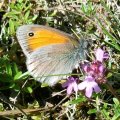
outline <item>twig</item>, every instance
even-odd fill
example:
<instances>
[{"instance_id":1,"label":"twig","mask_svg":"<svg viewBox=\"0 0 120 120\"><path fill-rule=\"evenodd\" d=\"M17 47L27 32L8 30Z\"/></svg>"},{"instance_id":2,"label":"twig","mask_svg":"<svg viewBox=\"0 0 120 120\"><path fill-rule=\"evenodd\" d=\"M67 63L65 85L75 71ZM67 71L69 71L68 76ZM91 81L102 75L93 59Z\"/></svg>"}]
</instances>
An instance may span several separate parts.
<instances>
[{"instance_id":1,"label":"twig","mask_svg":"<svg viewBox=\"0 0 120 120\"><path fill-rule=\"evenodd\" d=\"M27 114L29 114L41 112L46 112L51 110L51 107L47 108L43 108L31 109L23 109L23 111ZM0 116L5 116L18 115L22 113L18 110L9 110L1 112L0 111Z\"/></svg>"}]
</instances>

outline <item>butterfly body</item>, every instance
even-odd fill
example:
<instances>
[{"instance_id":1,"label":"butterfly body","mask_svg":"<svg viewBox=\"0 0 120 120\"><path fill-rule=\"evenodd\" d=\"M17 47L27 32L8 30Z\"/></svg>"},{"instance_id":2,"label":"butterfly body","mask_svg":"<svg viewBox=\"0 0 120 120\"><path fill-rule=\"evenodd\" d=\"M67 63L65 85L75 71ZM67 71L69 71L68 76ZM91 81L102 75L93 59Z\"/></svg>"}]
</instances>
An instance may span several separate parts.
<instances>
[{"instance_id":1,"label":"butterfly body","mask_svg":"<svg viewBox=\"0 0 120 120\"><path fill-rule=\"evenodd\" d=\"M59 81L63 76L62 74L66 74L71 73L76 64L78 64L81 59L85 59L85 54L87 43L83 40L78 41L68 34L53 28L40 25L24 25L20 27L19 27L17 31L17 37L20 44L27 58L26 62L28 70L33 77L37 80L41 82L44 82L52 86L53 85Z\"/></svg>"}]
</instances>

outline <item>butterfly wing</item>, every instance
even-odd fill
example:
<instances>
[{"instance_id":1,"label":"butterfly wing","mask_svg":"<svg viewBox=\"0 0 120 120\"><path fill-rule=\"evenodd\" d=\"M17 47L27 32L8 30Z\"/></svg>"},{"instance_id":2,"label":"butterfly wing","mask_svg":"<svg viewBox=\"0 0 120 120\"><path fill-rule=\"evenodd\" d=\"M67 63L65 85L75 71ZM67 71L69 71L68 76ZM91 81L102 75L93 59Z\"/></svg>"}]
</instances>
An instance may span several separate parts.
<instances>
[{"instance_id":1,"label":"butterfly wing","mask_svg":"<svg viewBox=\"0 0 120 120\"><path fill-rule=\"evenodd\" d=\"M35 77L38 81L48 83L49 85L53 85L64 76L61 74L66 74L71 73L73 69L78 62L79 59L77 55L76 51L71 49L69 45L69 47L65 45L49 45L51 46L44 47L39 49L31 54L30 56L27 60L27 64L28 70L34 78Z\"/></svg>"},{"instance_id":2,"label":"butterfly wing","mask_svg":"<svg viewBox=\"0 0 120 120\"><path fill-rule=\"evenodd\" d=\"M68 34L53 28L45 26L39 25L24 25L20 27L19 27L16 33L17 33L17 35L18 41L22 48L24 53L25 53L26 57L27 56L33 52L34 51L42 47L51 45L52 44L62 44L67 43L72 41L70 40L73 40L72 36L71 36ZM75 44L77 44L77 41L72 42Z\"/></svg>"},{"instance_id":3,"label":"butterfly wing","mask_svg":"<svg viewBox=\"0 0 120 120\"><path fill-rule=\"evenodd\" d=\"M50 85L53 85L59 81L63 76L62 74L66 74L71 73L72 70L79 61L80 59L84 59L85 58L84 54L84 50L82 46L82 41L80 44L74 39L69 35L65 33L55 29L43 26L35 25L27 25L20 27L17 32L17 34L18 40L24 52L27 57L27 66L28 70L33 77L37 80L41 82L44 82Z\"/></svg>"}]
</instances>

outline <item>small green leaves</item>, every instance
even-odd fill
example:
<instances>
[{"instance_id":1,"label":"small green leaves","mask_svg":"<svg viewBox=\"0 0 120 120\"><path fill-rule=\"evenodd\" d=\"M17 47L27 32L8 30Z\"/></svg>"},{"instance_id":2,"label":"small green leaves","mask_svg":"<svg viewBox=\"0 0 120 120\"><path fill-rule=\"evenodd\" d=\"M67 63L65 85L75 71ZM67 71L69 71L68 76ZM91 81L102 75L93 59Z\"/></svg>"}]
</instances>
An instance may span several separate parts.
<instances>
[{"instance_id":1,"label":"small green leaves","mask_svg":"<svg viewBox=\"0 0 120 120\"><path fill-rule=\"evenodd\" d=\"M86 97L80 96L78 98L73 100L68 103L73 104L77 104L83 102L84 102L88 99L84 98Z\"/></svg>"}]
</instances>

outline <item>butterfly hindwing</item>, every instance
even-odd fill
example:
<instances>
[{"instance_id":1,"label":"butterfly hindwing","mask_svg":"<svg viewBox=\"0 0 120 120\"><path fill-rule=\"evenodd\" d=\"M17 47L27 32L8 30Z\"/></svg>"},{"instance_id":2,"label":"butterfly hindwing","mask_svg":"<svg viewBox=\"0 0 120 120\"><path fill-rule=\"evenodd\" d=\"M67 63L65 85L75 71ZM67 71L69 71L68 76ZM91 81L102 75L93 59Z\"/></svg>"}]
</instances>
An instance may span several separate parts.
<instances>
[{"instance_id":1,"label":"butterfly hindwing","mask_svg":"<svg viewBox=\"0 0 120 120\"><path fill-rule=\"evenodd\" d=\"M72 70L78 62L78 58L74 59L74 54L71 53L74 52L74 47L71 49L70 45L65 44L63 45L52 45L42 48L38 49L38 51L32 53L28 59L27 60L27 64L28 70L31 74L31 75L35 77L38 81L48 83L49 85L53 85L64 76L61 74L67 74L72 72ZM58 49L59 48L61 49Z\"/></svg>"}]
</instances>

